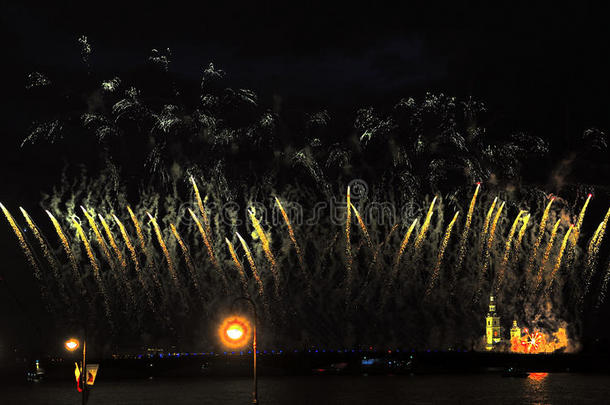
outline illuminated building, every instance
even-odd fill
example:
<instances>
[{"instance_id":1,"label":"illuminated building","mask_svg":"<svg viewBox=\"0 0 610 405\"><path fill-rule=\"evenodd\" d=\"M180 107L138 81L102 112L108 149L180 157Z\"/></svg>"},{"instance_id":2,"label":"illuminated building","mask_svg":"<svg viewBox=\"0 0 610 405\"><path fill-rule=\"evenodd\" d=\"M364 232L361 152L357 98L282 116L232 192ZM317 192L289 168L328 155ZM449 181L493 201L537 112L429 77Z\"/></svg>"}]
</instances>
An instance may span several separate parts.
<instances>
[{"instance_id":1,"label":"illuminated building","mask_svg":"<svg viewBox=\"0 0 610 405\"><path fill-rule=\"evenodd\" d=\"M510 340L511 342L516 338L518 342L519 341L521 340L521 331L517 324L517 321L515 320L514 319L513 324L510 330Z\"/></svg>"},{"instance_id":2,"label":"illuminated building","mask_svg":"<svg viewBox=\"0 0 610 405\"><path fill-rule=\"evenodd\" d=\"M489 311L486 318L486 350L492 350L496 344L500 343L501 339L500 324L500 317L496 313L496 309L495 302L493 294L490 298Z\"/></svg>"}]
</instances>

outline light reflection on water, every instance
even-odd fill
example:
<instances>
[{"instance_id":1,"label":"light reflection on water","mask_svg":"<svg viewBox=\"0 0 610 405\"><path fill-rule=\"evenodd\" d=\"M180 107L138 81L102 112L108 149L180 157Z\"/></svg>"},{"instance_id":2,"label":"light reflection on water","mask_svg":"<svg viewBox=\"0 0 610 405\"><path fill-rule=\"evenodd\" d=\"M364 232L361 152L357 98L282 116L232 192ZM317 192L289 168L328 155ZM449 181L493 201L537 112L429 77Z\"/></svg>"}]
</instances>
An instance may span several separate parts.
<instances>
[{"instance_id":1,"label":"light reflection on water","mask_svg":"<svg viewBox=\"0 0 610 405\"><path fill-rule=\"evenodd\" d=\"M498 374L395 376L322 376L300 377L262 377L259 382L259 400L263 404L406 404L454 403L471 404L523 404L540 403L544 404L605 403L610 396L610 375L556 374L538 373L526 378L512 378L502 377ZM104 404L142 404L146 405L167 404L248 404L251 393L251 380L247 378L202 378L105 381L101 375L90 398L89 405ZM26 386L6 386L0 388L0 404L76 404L80 400L73 384L66 382L58 383L43 383Z\"/></svg>"}]
</instances>

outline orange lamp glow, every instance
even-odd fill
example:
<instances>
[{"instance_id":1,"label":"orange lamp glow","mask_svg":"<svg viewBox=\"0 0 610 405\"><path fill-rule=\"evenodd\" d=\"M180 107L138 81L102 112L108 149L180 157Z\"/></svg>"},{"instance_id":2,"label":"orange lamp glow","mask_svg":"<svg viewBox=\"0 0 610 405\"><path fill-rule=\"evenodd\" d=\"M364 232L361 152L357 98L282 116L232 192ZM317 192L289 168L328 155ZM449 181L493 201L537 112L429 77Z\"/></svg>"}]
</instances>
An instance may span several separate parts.
<instances>
[{"instance_id":1,"label":"orange lamp glow","mask_svg":"<svg viewBox=\"0 0 610 405\"><path fill-rule=\"evenodd\" d=\"M76 339L73 338L68 340L65 343L65 348L69 351L75 351L80 345L79 341Z\"/></svg>"},{"instance_id":2,"label":"orange lamp glow","mask_svg":"<svg viewBox=\"0 0 610 405\"><path fill-rule=\"evenodd\" d=\"M249 342L252 332L250 324L248 320L242 317L236 316L232 316L225 319L221 325L218 332L223 345L229 348L235 349L243 347Z\"/></svg>"}]
</instances>

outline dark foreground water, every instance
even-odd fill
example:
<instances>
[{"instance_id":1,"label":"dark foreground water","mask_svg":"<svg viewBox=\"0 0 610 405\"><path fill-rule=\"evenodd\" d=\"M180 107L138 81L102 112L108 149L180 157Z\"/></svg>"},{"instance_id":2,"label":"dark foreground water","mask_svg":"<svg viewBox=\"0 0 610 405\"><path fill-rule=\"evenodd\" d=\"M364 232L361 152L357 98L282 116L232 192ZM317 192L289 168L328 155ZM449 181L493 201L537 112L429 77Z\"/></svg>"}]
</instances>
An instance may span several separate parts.
<instances>
[{"instance_id":1,"label":"dark foreground water","mask_svg":"<svg viewBox=\"0 0 610 405\"><path fill-rule=\"evenodd\" d=\"M610 376L561 373L542 375L539 380L528 378L506 378L496 374L464 375L384 376L320 376L298 377L264 377L259 380L259 403L264 404L424 404L451 403L474 404L599 404L610 403ZM168 379L107 381L99 380L91 393L89 404L111 404L115 405L140 404L248 404L250 399L251 380L244 378L198 378L194 379ZM66 382L44 382L26 385L0 386L0 404L6 404L80 404L74 385Z\"/></svg>"}]
</instances>

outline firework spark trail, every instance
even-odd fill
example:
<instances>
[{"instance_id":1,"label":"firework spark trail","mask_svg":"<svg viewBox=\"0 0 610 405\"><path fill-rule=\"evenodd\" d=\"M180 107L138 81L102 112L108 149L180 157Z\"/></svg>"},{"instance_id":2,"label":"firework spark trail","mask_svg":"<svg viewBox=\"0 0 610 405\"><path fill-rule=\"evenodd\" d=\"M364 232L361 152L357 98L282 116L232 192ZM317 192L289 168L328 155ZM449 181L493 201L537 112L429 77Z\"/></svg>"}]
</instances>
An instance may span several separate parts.
<instances>
[{"instance_id":1,"label":"firework spark trail","mask_svg":"<svg viewBox=\"0 0 610 405\"><path fill-rule=\"evenodd\" d=\"M608 287L608 285L610 282L610 261L609 263L605 275L604 275L597 302L595 307L598 309L604 303Z\"/></svg>"},{"instance_id":2,"label":"firework spark trail","mask_svg":"<svg viewBox=\"0 0 610 405\"><path fill-rule=\"evenodd\" d=\"M574 262L575 256L575 249L579 238L582 225L588 205L593 194L589 194L579 214L577 222L572 233L572 237L570 238L569 243L566 262L571 266Z\"/></svg>"},{"instance_id":3,"label":"firework spark trail","mask_svg":"<svg viewBox=\"0 0 610 405\"><path fill-rule=\"evenodd\" d=\"M127 263L117 244L115 239L108 224L105 220L102 215L98 215L103 228L115 255L119 262L121 270L121 275L129 297L132 305L135 309L136 305L136 301L134 292L130 281L128 275Z\"/></svg>"},{"instance_id":4,"label":"firework spark trail","mask_svg":"<svg viewBox=\"0 0 610 405\"><path fill-rule=\"evenodd\" d=\"M351 199L350 188L348 185L347 189L346 202L346 220L345 227L346 243L345 247L346 261L346 271L345 288L345 292L346 306L350 305L349 304L349 298L351 294L351 287L353 275L352 270L353 261L351 247L350 229L351 223Z\"/></svg>"},{"instance_id":5,"label":"firework spark trail","mask_svg":"<svg viewBox=\"0 0 610 405\"><path fill-rule=\"evenodd\" d=\"M188 210L196 225L205 245L210 259L218 275L221 279L223 283L225 291L229 291L228 281L219 264L215 256L211 242L206 232L201 223L193 211L189 208Z\"/></svg>"},{"instance_id":6,"label":"firework spark trail","mask_svg":"<svg viewBox=\"0 0 610 405\"><path fill-rule=\"evenodd\" d=\"M550 255L559 226L561 222L561 219L558 219L552 229L552 231L546 247L544 251L541 263L538 272L536 279L536 291L539 288L542 281L543 274Z\"/></svg>"},{"instance_id":7,"label":"firework spark trail","mask_svg":"<svg viewBox=\"0 0 610 405\"><path fill-rule=\"evenodd\" d=\"M263 250L267 259L270 264L270 269L274 279L276 295L279 297L279 293L280 279L276 261L271 249L269 240L255 214L254 209L250 209L248 212L253 225L258 236L262 244Z\"/></svg>"},{"instance_id":8,"label":"firework spark trail","mask_svg":"<svg viewBox=\"0 0 610 405\"><path fill-rule=\"evenodd\" d=\"M147 253L146 244L143 232L140 224L135 215L130 207L131 206L126 206L128 211L133 224L134 224L140 245L141 248L144 253Z\"/></svg>"},{"instance_id":9,"label":"firework spark trail","mask_svg":"<svg viewBox=\"0 0 610 405\"><path fill-rule=\"evenodd\" d=\"M579 304L582 304L585 298L588 293L590 285L590 281L593 275L597 263L597 259L595 249L596 243L603 226L603 220L598 226L588 245L584 273L584 289L579 301Z\"/></svg>"},{"instance_id":10,"label":"firework spark trail","mask_svg":"<svg viewBox=\"0 0 610 405\"><path fill-rule=\"evenodd\" d=\"M529 258L526 274L531 274L533 266L538 254L538 251L546 230L546 226L550 210L553 203L556 197L552 197L550 201L547 205L542 216L539 227L538 235L534 243L531 254Z\"/></svg>"},{"instance_id":11,"label":"firework spark trail","mask_svg":"<svg viewBox=\"0 0 610 405\"><path fill-rule=\"evenodd\" d=\"M398 252L396 256L392 274L391 280L394 280L398 272L399 263L409 241L412 233L415 227L417 221L417 217L408 229L402 241Z\"/></svg>"},{"instance_id":12,"label":"firework spark trail","mask_svg":"<svg viewBox=\"0 0 610 405\"><path fill-rule=\"evenodd\" d=\"M197 280L197 273L193 264L191 256L187 247L183 241L176 228L173 223L170 223L170 227L173 234L180 246L188 269L193 282L193 284L196 289L201 300L203 301L203 296L199 284Z\"/></svg>"},{"instance_id":13,"label":"firework spark trail","mask_svg":"<svg viewBox=\"0 0 610 405\"><path fill-rule=\"evenodd\" d=\"M170 275L175 286L179 292L181 289L180 282L179 282L177 273L166 244L164 240L160 229L155 219L149 212L146 213L150 220L152 224L160 246L164 254Z\"/></svg>"},{"instance_id":14,"label":"firework spark trail","mask_svg":"<svg viewBox=\"0 0 610 405\"><path fill-rule=\"evenodd\" d=\"M351 203L351 208L352 208L355 214L360 227L364 234L368 245L371 250L375 253L376 251L367 228L358 211L355 206ZM374 260L375 261L376 257Z\"/></svg>"},{"instance_id":15,"label":"firework spark trail","mask_svg":"<svg viewBox=\"0 0 610 405\"><path fill-rule=\"evenodd\" d=\"M0 203L0 207L2 210L10 225L18 239L21 247L23 251L34 271L34 275L39 283L40 290L45 302L49 305L50 301L46 291L46 289L42 283L42 274L39 267L34 258L33 254L24 237L22 233L11 214L5 207L4 205ZM47 308L50 310L50 306Z\"/></svg>"},{"instance_id":16,"label":"firework spark trail","mask_svg":"<svg viewBox=\"0 0 610 405\"><path fill-rule=\"evenodd\" d=\"M460 212L456 212L452 220L447 227L445 234L438 253L437 260L436 264L434 269L427 289L424 296L429 296L437 280L438 280L441 267L445 251L448 244L452 229Z\"/></svg>"},{"instance_id":17,"label":"firework spark trail","mask_svg":"<svg viewBox=\"0 0 610 405\"><path fill-rule=\"evenodd\" d=\"M547 288L547 296L552 287L552 283L554 282L556 275L559 270L561 266L563 255L567 245L570 234L574 227L574 225L571 225L564 237L556 260L555 265L551 274L549 284Z\"/></svg>"},{"instance_id":18,"label":"firework spark trail","mask_svg":"<svg viewBox=\"0 0 610 405\"><path fill-rule=\"evenodd\" d=\"M225 240L234 263L238 271L238 272L242 286L242 293L247 296L247 278L243 266L239 260L232 244L226 237Z\"/></svg>"},{"instance_id":19,"label":"firework spark trail","mask_svg":"<svg viewBox=\"0 0 610 405\"><path fill-rule=\"evenodd\" d=\"M433 214L433 210L437 197L435 196L429 207L426 217L418 234L415 240L415 251L418 252L425 238L427 230L429 226L431 218Z\"/></svg>"},{"instance_id":20,"label":"firework spark trail","mask_svg":"<svg viewBox=\"0 0 610 405\"><path fill-rule=\"evenodd\" d=\"M77 230L78 234L82 241L84 246L91 265L93 269L94 278L102 295L103 300L106 314L108 321L112 329L114 330L114 325L108 296L100 273L100 269L98 265L90 245L89 241L87 239L83 229L79 222L75 218L71 218Z\"/></svg>"},{"instance_id":21,"label":"firework spark trail","mask_svg":"<svg viewBox=\"0 0 610 405\"><path fill-rule=\"evenodd\" d=\"M107 237L116 257L124 270L127 266L126 260L118 246L109 226L102 215L98 213L98 217Z\"/></svg>"},{"instance_id":22,"label":"firework spark trail","mask_svg":"<svg viewBox=\"0 0 610 405\"><path fill-rule=\"evenodd\" d=\"M53 215L47 210L46 211L47 215L49 216L62 243L62 245L70 262L73 273L74 278L76 282L82 284L82 280L79 273L77 263L65 234L63 232L59 223Z\"/></svg>"},{"instance_id":23,"label":"firework spark trail","mask_svg":"<svg viewBox=\"0 0 610 405\"><path fill-rule=\"evenodd\" d=\"M290 238L297 254L298 263L301 270L303 276L307 283L307 291L310 296L311 294L311 281L310 277L305 268L302 251L298 243L292 226L290 220L281 203L279 199L275 196L275 200L279 208L283 218L287 226Z\"/></svg>"},{"instance_id":24,"label":"firework spark trail","mask_svg":"<svg viewBox=\"0 0 610 405\"><path fill-rule=\"evenodd\" d=\"M198 206L203 219L203 222L205 226L206 231L211 244L211 227L208 215L207 214L196 183L192 175L190 179L195 193Z\"/></svg>"},{"instance_id":25,"label":"firework spark trail","mask_svg":"<svg viewBox=\"0 0 610 405\"><path fill-rule=\"evenodd\" d=\"M58 285L59 293L65 305L69 305L69 299L61 275L58 262L49 249L48 244L38 228L29 215L21 206L20 209L21 212L40 245L43 252L43 254L49 263L52 269L54 277Z\"/></svg>"},{"instance_id":26,"label":"firework spark trail","mask_svg":"<svg viewBox=\"0 0 610 405\"><path fill-rule=\"evenodd\" d=\"M115 263L104 239L96 223L95 224L95 219L85 208L81 206L81 209L88 220L89 224L93 231L97 241L107 262L110 266L112 275L118 285L125 285L132 305L135 305L135 298L127 281L126 275L124 271L119 275L116 269Z\"/></svg>"},{"instance_id":27,"label":"firework spark trail","mask_svg":"<svg viewBox=\"0 0 610 405\"><path fill-rule=\"evenodd\" d=\"M523 219L523 223L518 234L517 243L516 241L515 248L516 253L519 249L522 243L523 238L527 229L527 226L531 217L531 214L527 214Z\"/></svg>"},{"instance_id":28,"label":"firework spark trail","mask_svg":"<svg viewBox=\"0 0 610 405\"><path fill-rule=\"evenodd\" d=\"M130 253L135 269L137 278L141 285L144 290L149 305L152 311L156 313L156 308L153 302L152 295L143 277L139 262L135 248L130 239L122 222L113 214L113 218L119 227L120 232L127 247Z\"/></svg>"},{"instance_id":29,"label":"firework spark trail","mask_svg":"<svg viewBox=\"0 0 610 405\"><path fill-rule=\"evenodd\" d=\"M245 252L254 278L258 285L258 291L260 296L263 297L264 295L264 289L262 281L260 277L253 258L249 248L247 244L240 234L236 232L236 234L240 241Z\"/></svg>"},{"instance_id":30,"label":"firework spark trail","mask_svg":"<svg viewBox=\"0 0 610 405\"><path fill-rule=\"evenodd\" d=\"M570 242L571 246L576 244L580 234L580 232L587 208L589 203L592 196L592 194L589 194L581 210L575 228L574 226L574 231L572 234L572 239Z\"/></svg>"},{"instance_id":31,"label":"firework spark trail","mask_svg":"<svg viewBox=\"0 0 610 405\"><path fill-rule=\"evenodd\" d=\"M496 282L496 286L495 290L497 296L501 286L503 282L505 272L509 262L510 255L512 244L513 238L522 215L525 211L521 210L518 214L513 223L510 229L505 246L503 258L501 263Z\"/></svg>"},{"instance_id":32,"label":"firework spark trail","mask_svg":"<svg viewBox=\"0 0 610 405\"><path fill-rule=\"evenodd\" d=\"M496 197L495 197L487 213L485 218L482 232L480 236L481 244L480 250L483 251L485 248L485 241L486 241L485 237L487 234L495 207L497 203L498 198Z\"/></svg>"},{"instance_id":33,"label":"firework spark trail","mask_svg":"<svg viewBox=\"0 0 610 405\"><path fill-rule=\"evenodd\" d=\"M397 223L393 225L385 239L383 243L382 242L382 246L386 246L389 243L390 239L394 233L398 228L400 225L400 223Z\"/></svg>"},{"instance_id":34,"label":"firework spark trail","mask_svg":"<svg viewBox=\"0 0 610 405\"><path fill-rule=\"evenodd\" d=\"M464 227L460 240L459 244L458 253L458 257L455 269L456 273L460 271L461 269L466 250L466 246L472 220L473 213L476 205L476 201L480 188L480 183L477 184L475 191L471 200Z\"/></svg>"},{"instance_id":35,"label":"firework spark trail","mask_svg":"<svg viewBox=\"0 0 610 405\"><path fill-rule=\"evenodd\" d=\"M495 233L499 219L505 205L505 202L502 202L498 210L495 215L491 224L489 228L489 235L485 247L483 258L483 262L481 270L481 276L484 276L490 263L491 257L491 252L495 238Z\"/></svg>"},{"instance_id":36,"label":"firework spark trail","mask_svg":"<svg viewBox=\"0 0 610 405\"><path fill-rule=\"evenodd\" d=\"M587 252L587 257L585 265L585 286L581 301L585 299L584 298L588 293L590 287L590 283L598 263L599 249L604 236L608 220L610 217L610 208L606 214L603 221L599 225L589 244Z\"/></svg>"},{"instance_id":37,"label":"firework spark trail","mask_svg":"<svg viewBox=\"0 0 610 405\"><path fill-rule=\"evenodd\" d=\"M105 257L110 266L114 269L114 262L112 259L110 252L107 247L106 243L98 228L94 218L85 208L81 206L81 209L88 220L89 224L93 231Z\"/></svg>"}]
</instances>

